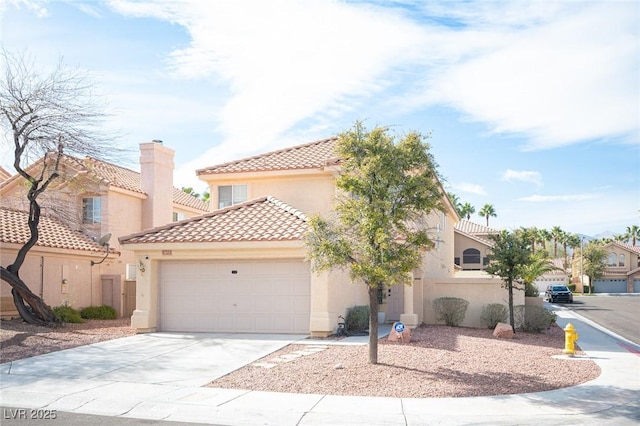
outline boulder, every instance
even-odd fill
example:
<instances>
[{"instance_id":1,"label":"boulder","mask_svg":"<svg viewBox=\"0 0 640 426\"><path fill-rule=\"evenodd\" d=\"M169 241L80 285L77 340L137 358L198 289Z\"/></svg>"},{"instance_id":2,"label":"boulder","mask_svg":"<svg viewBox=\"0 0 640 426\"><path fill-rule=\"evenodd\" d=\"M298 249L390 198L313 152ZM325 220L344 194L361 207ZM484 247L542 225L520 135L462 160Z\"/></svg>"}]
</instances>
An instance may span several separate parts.
<instances>
[{"instance_id":1,"label":"boulder","mask_svg":"<svg viewBox=\"0 0 640 426\"><path fill-rule=\"evenodd\" d=\"M404 331L401 333L399 333L392 327L391 331L388 337L388 341L393 342L398 342L409 343L411 340L411 333L409 328L405 327Z\"/></svg>"},{"instance_id":2,"label":"boulder","mask_svg":"<svg viewBox=\"0 0 640 426\"><path fill-rule=\"evenodd\" d=\"M514 333L512 328L510 324L500 323L498 323L495 328L493 332L493 336L498 338L502 338L509 339L513 338Z\"/></svg>"}]
</instances>

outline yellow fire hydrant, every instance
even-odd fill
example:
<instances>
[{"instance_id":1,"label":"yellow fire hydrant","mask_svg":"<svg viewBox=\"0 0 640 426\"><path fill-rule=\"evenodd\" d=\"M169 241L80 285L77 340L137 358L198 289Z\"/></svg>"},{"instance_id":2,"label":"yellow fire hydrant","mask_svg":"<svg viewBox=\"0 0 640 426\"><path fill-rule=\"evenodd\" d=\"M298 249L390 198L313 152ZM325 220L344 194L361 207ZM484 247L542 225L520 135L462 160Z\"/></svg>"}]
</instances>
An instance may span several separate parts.
<instances>
[{"instance_id":1,"label":"yellow fire hydrant","mask_svg":"<svg viewBox=\"0 0 640 426\"><path fill-rule=\"evenodd\" d=\"M574 327L570 322L564 329L565 333L565 347L562 353L572 356L575 354L575 342L578 340L579 336L576 331Z\"/></svg>"}]
</instances>

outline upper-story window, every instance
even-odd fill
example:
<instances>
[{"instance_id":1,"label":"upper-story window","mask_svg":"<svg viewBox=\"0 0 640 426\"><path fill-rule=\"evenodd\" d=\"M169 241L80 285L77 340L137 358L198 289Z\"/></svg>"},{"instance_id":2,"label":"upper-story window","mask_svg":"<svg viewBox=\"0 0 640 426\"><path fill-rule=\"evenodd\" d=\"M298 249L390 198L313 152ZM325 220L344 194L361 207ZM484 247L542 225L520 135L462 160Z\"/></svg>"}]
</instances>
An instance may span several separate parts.
<instances>
[{"instance_id":1,"label":"upper-story window","mask_svg":"<svg viewBox=\"0 0 640 426\"><path fill-rule=\"evenodd\" d=\"M612 253L614 252L610 253L608 257L608 261L607 265L610 266L617 266L617 257L616 253Z\"/></svg>"},{"instance_id":2,"label":"upper-story window","mask_svg":"<svg viewBox=\"0 0 640 426\"><path fill-rule=\"evenodd\" d=\"M618 266L623 267L625 266L625 256L624 254L620 254L619 257L619 261Z\"/></svg>"},{"instance_id":3,"label":"upper-story window","mask_svg":"<svg viewBox=\"0 0 640 426\"><path fill-rule=\"evenodd\" d=\"M218 186L218 208L222 208L230 206L241 203L247 200L247 184L237 185Z\"/></svg>"},{"instance_id":4,"label":"upper-story window","mask_svg":"<svg viewBox=\"0 0 640 426\"><path fill-rule=\"evenodd\" d=\"M183 213L179 212L173 212L172 217L174 222L183 220L187 219L187 215Z\"/></svg>"},{"instance_id":5,"label":"upper-story window","mask_svg":"<svg viewBox=\"0 0 640 426\"><path fill-rule=\"evenodd\" d=\"M96 224L101 223L101 197L87 197L82 199L82 224Z\"/></svg>"},{"instance_id":6,"label":"upper-story window","mask_svg":"<svg viewBox=\"0 0 640 426\"><path fill-rule=\"evenodd\" d=\"M463 251L463 263L466 264L480 264L480 258L481 258L479 250L472 248L470 248Z\"/></svg>"}]
</instances>

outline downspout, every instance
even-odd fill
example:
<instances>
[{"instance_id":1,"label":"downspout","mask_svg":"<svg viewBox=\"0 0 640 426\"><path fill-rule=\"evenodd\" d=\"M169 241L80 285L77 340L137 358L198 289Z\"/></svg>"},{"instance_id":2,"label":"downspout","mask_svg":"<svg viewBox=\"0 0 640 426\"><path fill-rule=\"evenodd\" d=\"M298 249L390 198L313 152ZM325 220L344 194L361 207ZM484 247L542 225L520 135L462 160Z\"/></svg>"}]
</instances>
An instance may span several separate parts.
<instances>
[{"instance_id":1,"label":"downspout","mask_svg":"<svg viewBox=\"0 0 640 426\"><path fill-rule=\"evenodd\" d=\"M43 295L44 287L44 256L41 256L41 260L40 267L41 268L40 275L40 291L39 295L42 300L44 301Z\"/></svg>"}]
</instances>

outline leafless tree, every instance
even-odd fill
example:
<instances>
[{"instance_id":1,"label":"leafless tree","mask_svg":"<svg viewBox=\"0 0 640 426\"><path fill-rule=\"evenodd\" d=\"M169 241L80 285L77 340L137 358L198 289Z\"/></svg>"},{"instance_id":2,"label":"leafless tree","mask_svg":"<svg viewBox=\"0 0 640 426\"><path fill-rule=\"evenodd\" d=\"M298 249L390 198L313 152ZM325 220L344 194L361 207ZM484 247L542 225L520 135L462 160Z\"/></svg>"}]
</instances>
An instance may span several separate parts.
<instances>
[{"instance_id":1,"label":"leafless tree","mask_svg":"<svg viewBox=\"0 0 640 426\"><path fill-rule=\"evenodd\" d=\"M29 323L40 325L52 325L57 322L52 310L43 300L31 291L26 283L20 278L19 273L28 253L38 241L39 235L38 229L41 213L41 200L54 181L65 179L61 170L61 161L65 155L76 156L89 156L106 160L116 158L121 152L115 144L114 136L106 133L102 126L107 116L106 109L94 92L94 85L86 72L66 67L62 61L50 72L42 73L37 71L34 61L25 53L14 54L3 49L0 53L4 68L0 81L0 125L5 137L13 147L13 165L17 173L25 182L29 210L28 221L30 237L19 250L13 263L7 266L0 266L1 279L11 285L13 298L17 309L22 318ZM42 159L38 168L28 167L37 159Z\"/></svg>"}]
</instances>

